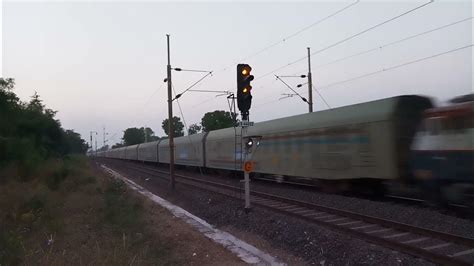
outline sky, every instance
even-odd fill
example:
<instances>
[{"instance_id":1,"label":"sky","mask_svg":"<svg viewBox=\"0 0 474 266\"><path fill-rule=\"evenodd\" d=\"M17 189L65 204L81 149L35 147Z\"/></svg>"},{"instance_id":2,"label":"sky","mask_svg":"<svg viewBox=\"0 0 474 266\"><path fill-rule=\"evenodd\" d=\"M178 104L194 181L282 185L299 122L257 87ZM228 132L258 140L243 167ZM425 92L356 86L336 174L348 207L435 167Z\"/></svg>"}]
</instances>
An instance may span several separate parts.
<instances>
[{"instance_id":1,"label":"sky","mask_svg":"<svg viewBox=\"0 0 474 266\"><path fill-rule=\"evenodd\" d=\"M88 141L91 130L99 132L99 146L102 146L104 126L109 145L119 142L125 128L150 126L159 137L165 135L160 125L167 116L167 88L163 80L166 76L167 54L166 34L170 34L171 65L182 69L212 71L212 75L205 78L192 89L236 92L236 63L250 64L255 79L252 83L253 98L250 119L256 122L306 113L309 106L298 97L280 99L284 93L293 93L275 75L289 76L306 74L308 70L307 47L311 49L314 107L316 111L406 94L427 95L441 105L452 97L473 92L472 14L473 8L471 1L355 1L306 1L172 2L146 1L142 2L112 1L1 1L1 77L16 79L16 94L24 101L37 92L49 108L58 111L57 116L64 128L73 129ZM219 94L189 91L173 104L174 114L187 124L199 123L204 113L216 110L229 110L227 99ZM205 72L173 72L172 77L175 93L180 93L204 76ZM307 82L300 78L281 78L305 98L308 94L307 84L297 89L297 84ZM412 38L407 38L462 20L464 21ZM365 30L395 17L395 19L370 30ZM426 3L430 3L405 15L398 16Z\"/></svg>"}]
</instances>

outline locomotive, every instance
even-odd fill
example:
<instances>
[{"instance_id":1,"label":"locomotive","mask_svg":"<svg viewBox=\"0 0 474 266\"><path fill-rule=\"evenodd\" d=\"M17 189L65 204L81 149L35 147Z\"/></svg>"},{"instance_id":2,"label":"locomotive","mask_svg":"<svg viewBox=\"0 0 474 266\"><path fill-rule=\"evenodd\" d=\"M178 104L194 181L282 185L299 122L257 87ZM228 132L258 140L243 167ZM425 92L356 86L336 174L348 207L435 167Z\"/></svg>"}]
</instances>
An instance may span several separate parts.
<instances>
[{"instance_id":1,"label":"locomotive","mask_svg":"<svg viewBox=\"0 0 474 266\"><path fill-rule=\"evenodd\" d=\"M474 93L469 97L463 97L467 101L456 102L448 106L440 107L429 109L424 112L424 118L414 139L412 147L412 169L414 177L425 189L427 195L432 197L436 201L442 201L446 199L451 202L460 202L465 201L460 197L474 191L474 102Z\"/></svg>"}]
</instances>

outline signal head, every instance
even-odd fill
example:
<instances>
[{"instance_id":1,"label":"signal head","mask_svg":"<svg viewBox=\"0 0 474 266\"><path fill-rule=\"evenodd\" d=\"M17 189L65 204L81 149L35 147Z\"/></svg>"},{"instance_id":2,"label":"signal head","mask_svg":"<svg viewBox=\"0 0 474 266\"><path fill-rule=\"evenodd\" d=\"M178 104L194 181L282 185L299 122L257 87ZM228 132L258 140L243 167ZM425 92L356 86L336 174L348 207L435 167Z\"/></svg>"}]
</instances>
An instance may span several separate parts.
<instances>
[{"instance_id":1,"label":"signal head","mask_svg":"<svg viewBox=\"0 0 474 266\"><path fill-rule=\"evenodd\" d=\"M247 85L249 86L244 87L242 91L243 93L247 93L251 91L252 87L253 86Z\"/></svg>"},{"instance_id":2,"label":"signal head","mask_svg":"<svg viewBox=\"0 0 474 266\"><path fill-rule=\"evenodd\" d=\"M250 83L254 78L254 77L251 73L252 68L247 64L238 64L237 67L237 103L240 111L247 116L249 110L251 106L252 95L251 94L252 87Z\"/></svg>"},{"instance_id":3,"label":"signal head","mask_svg":"<svg viewBox=\"0 0 474 266\"><path fill-rule=\"evenodd\" d=\"M243 76L247 76L251 74L250 73L252 69L249 65L245 64L243 64L241 69L241 73Z\"/></svg>"}]
</instances>

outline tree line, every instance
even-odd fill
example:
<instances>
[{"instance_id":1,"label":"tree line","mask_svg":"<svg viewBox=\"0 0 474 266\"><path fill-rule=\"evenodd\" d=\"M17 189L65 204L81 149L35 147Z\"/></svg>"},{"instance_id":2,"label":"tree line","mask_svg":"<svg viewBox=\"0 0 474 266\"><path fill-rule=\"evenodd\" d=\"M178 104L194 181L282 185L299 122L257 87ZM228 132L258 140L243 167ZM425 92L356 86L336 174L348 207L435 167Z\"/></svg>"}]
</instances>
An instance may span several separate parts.
<instances>
[{"instance_id":1,"label":"tree line","mask_svg":"<svg viewBox=\"0 0 474 266\"><path fill-rule=\"evenodd\" d=\"M80 138L80 135L72 130L67 130L62 128L60 121L55 118L57 112L50 109L45 106L37 93L34 94L28 102L24 102L19 99L13 90L15 89L15 81L11 78L0 78L0 169L5 166L11 163L16 163L23 169L31 169L43 160L53 157L61 157L71 153L85 153L88 147L84 140Z\"/></svg>"},{"instance_id":2,"label":"tree line","mask_svg":"<svg viewBox=\"0 0 474 266\"><path fill-rule=\"evenodd\" d=\"M197 134L201 132L207 132L211 131L235 126L237 123L237 114L221 110L217 110L215 111L206 113L202 118L200 123L191 124L187 130L188 135ZM161 137L155 136L155 135L152 129L148 127L144 128L144 127L139 128L135 127L126 129L122 137L123 143L117 143L111 147L114 148L138 144L168 138L169 132L169 119L164 119L162 123L162 128L167 136ZM184 125L179 117L174 116L172 119L173 131L173 136L176 137L184 136Z\"/></svg>"}]
</instances>

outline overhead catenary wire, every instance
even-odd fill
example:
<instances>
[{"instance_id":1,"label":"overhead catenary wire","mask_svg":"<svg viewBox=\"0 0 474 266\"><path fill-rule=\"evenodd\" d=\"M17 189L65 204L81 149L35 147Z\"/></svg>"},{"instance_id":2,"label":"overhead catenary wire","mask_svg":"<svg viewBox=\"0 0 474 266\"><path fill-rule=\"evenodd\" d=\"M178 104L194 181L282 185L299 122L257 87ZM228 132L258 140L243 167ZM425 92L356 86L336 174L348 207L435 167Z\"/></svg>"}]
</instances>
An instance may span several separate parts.
<instances>
[{"instance_id":1,"label":"overhead catenary wire","mask_svg":"<svg viewBox=\"0 0 474 266\"><path fill-rule=\"evenodd\" d=\"M143 112L145 107L150 103L152 99L156 94L159 91L163 88L163 85L161 85L147 98L146 102L142 105L141 106L142 108L138 110L137 111L134 116L131 123L133 125L136 121L138 116Z\"/></svg>"},{"instance_id":2,"label":"overhead catenary wire","mask_svg":"<svg viewBox=\"0 0 474 266\"><path fill-rule=\"evenodd\" d=\"M308 103L307 99L306 98L301 96L301 95L285 82L278 76L276 74L275 77L279 80L285 85L298 96L305 102Z\"/></svg>"},{"instance_id":3,"label":"overhead catenary wire","mask_svg":"<svg viewBox=\"0 0 474 266\"><path fill-rule=\"evenodd\" d=\"M210 71L209 72L197 81L191 85L185 90L182 93L176 94L173 100L180 98L181 96L195 86L203 80L214 72Z\"/></svg>"},{"instance_id":4,"label":"overhead catenary wire","mask_svg":"<svg viewBox=\"0 0 474 266\"><path fill-rule=\"evenodd\" d=\"M313 86L315 85L312 85L312 89L318 94L327 107L328 109L332 109L332 108L328 103L324 97L322 95L319 90L318 90Z\"/></svg>"},{"instance_id":5,"label":"overhead catenary wire","mask_svg":"<svg viewBox=\"0 0 474 266\"><path fill-rule=\"evenodd\" d=\"M360 79L370 76L382 73L389 71L409 65L427 60L455 52L469 48L474 46L474 44L470 44L443 52L429 56L409 61L395 65L376 71L368 73L347 79L340 81L335 82L321 86L317 89L313 84L313 90L321 96L319 90L324 89L345 83L346 83ZM259 106L254 107L255 110L269 104L279 101L277 98L276 100L272 100L259 105ZM329 105L326 101L326 103L329 108Z\"/></svg>"},{"instance_id":6,"label":"overhead catenary wire","mask_svg":"<svg viewBox=\"0 0 474 266\"><path fill-rule=\"evenodd\" d=\"M403 63L399 64L376 71L368 73L347 79L341 81L335 82L321 86L320 85L319 90L328 88L337 85L345 83L356 80L370 76L378 74L392 70L412 64L416 63L437 57L447 54L455 52L461 50L466 49L473 46L473 44L472 44L460 47L447 51L433 55L417 59Z\"/></svg>"},{"instance_id":7,"label":"overhead catenary wire","mask_svg":"<svg viewBox=\"0 0 474 266\"><path fill-rule=\"evenodd\" d=\"M359 36L386 24L397 19L409 14L430 4L435 1L431 0L430 1L411 9L391 18L370 27L355 34L349 36L332 44L320 49L313 52L310 54L313 55L318 54L337 46ZM256 80L260 79L276 72L289 66L304 60L308 57L306 56L298 59L280 67L264 74L255 79Z\"/></svg>"},{"instance_id":8,"label":"overhead catenary wire","mask_svg":"<svg viewBox=\"0 0 474 266\"><path fill-rule=\"evenodd\" d=\"M188 130L188 129L184 116L181 106L179 102L179 99L176 98L176 94L177 96L173 83L172 85L173 93L174 93L177 104L180 111L181 117L183 119L183 123L186 130ZM168 122L171 123L171 121Z\"/></svg>"},{"instance_id":9,"label":"overhead catenary wire","mask_svg":"<svg viewBox=\"0 0 474 266\"><path fill-rule=\"evenodd\" d=\"M265 47L256 52L245 57L240 59L239 62L242 61L247 60L264 52L282 43L284 43L290 39L298 35L319 24L354 6L361 2L358 0L354 2L347 5L342 8L311 24L295 32L284 37L280 40ZM235 63L222 69L219 71L225 70L237 63Z\"/></svg>"},{"instance_id":10,"label":"overhead catenary wire","mask_svg":"<svg viewBox=\"0 0 474 266\"><path fill-rule=\"evenodd\" d=\"M191 145L193 148L195 153L197 154L197 146L196 148L191 138L189 133L189 129L186 122L183 111L182 110L181 106L178 99L176 99L177 104L180 111L181 117L183 120L183 124L185 128L187 136ZM175 99L176 97L176 92L174 88L174 85L172 84L173 93L175 94ZM201 167L199 165L199 169L201 176L203 173ZM172 121L169 121L167 122L172 123Z\"/></svg>"},{"instance_id":11,"label":"overhead catenary wire","mask_svg":"<svg viewBox=\"0 0 474 266\"><path fill-rule=\"evenodd\" d=\"M473 19L474 17L471 17L460 20L434 28L430 30L419 33L400 39L369 49L349 55L329 62L314 66L313 69L317 69L320 68L336 63L344 61L348 59L363 55L372 52L397 44L428 34L436 31L450 27ZM303 71L297 71L299 72L295 72L295 73L299 73Z\"/></svg>"}]
</instances>

